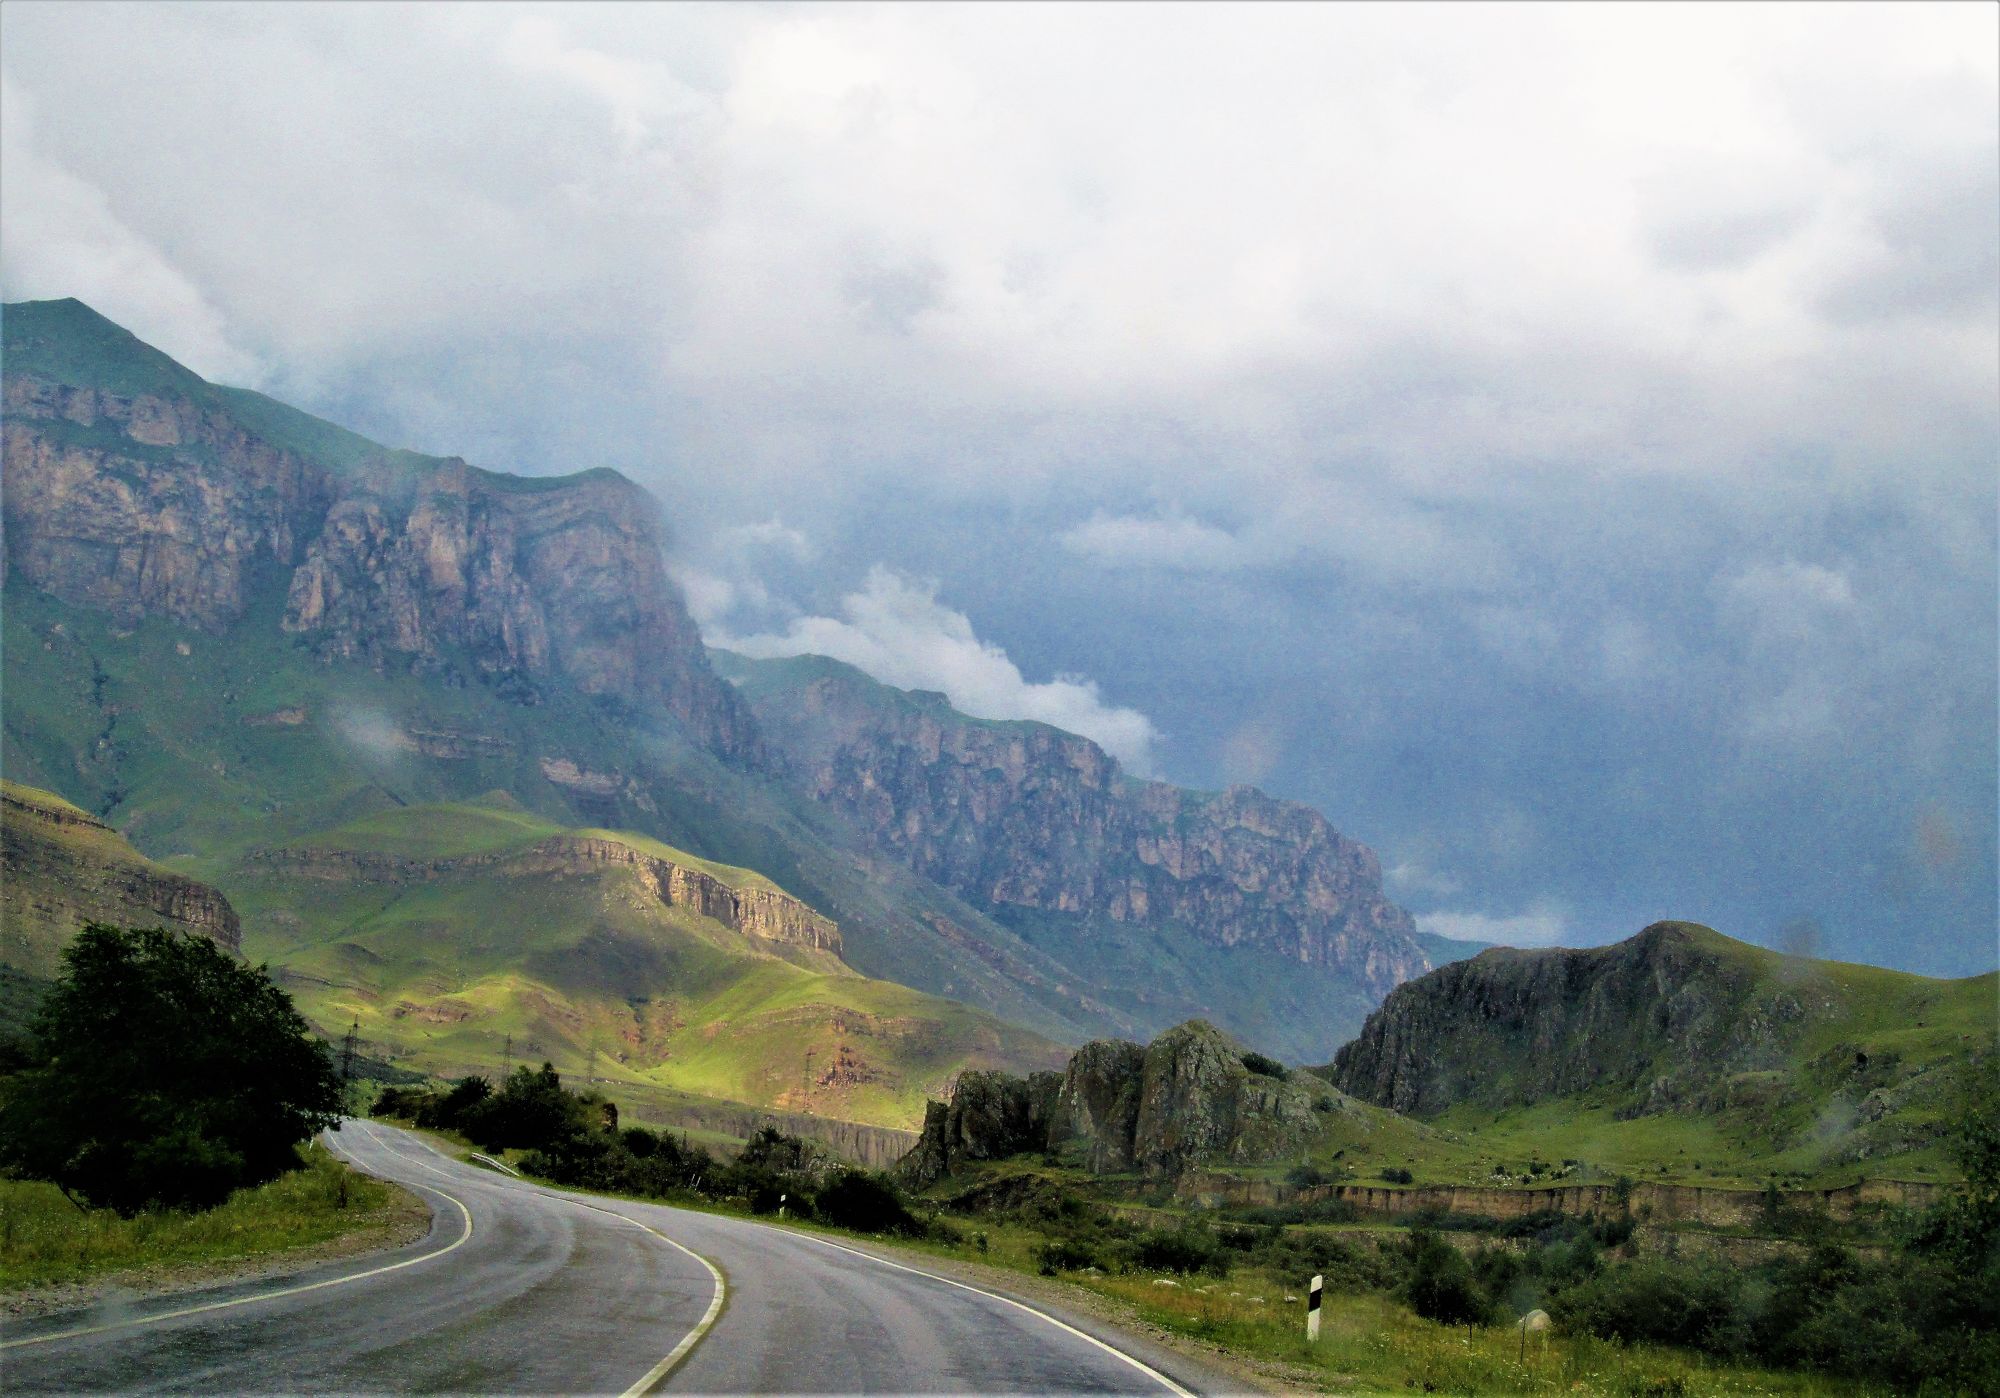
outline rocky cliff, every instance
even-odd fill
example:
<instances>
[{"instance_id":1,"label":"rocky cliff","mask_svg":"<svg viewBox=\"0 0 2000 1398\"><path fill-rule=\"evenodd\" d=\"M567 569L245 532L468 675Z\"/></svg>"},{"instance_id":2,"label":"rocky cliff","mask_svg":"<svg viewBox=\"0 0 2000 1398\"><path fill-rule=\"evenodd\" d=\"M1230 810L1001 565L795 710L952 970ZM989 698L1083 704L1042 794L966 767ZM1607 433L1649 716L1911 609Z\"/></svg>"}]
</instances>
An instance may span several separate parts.
<instances>
[{"instance_id":1,"label":"rocky cliff","mask_svg":"<svg viewBox=\"0 0 2000 1398\"><path fill-rule=\"evenodd\" d=\"M1241 1047L1211 1025L1193 1021L1166 1032L1146 1047L1118 1041L1095 1041L1073 1055L1062 1072L1020 1078L998 1073L967 1073L959 1079L948 1102L929 1102L919 1142L897 1166L904 1178L920 1188L968 1163L1028 1152L1053 1152L1098 1174L1137 1170L1154 1179L1172 1178L1205 1163L1266 1161L1297 1150L1322 1134L1322 1114L1341 1109L1340 1095L1307 1074L1288 1079L1250 1070Z\"/></svg>"},{"instance_id":2,"label":"rocky cliff","mask_svg":"<svg viewBox=\"0 0 2000 1398\"><path fill-rule=\"evenodd\" d=\"M199 933L236 952L240 947L240 925L234 909L218 891L143 858L110 827L52 794L10 782L0 782L0 966L45 981L60 972L60 953L86 921L125 926L162 926Z\"/></svg>"},{"instance_id":3,"label":"rocky cliff","mask_svg":"<svg viewBox=\"0 0 2000 1398\"><path fill-rule=\"evenodd\" d=\"M67 602L105 610L128 624L152 615L215 631L241 622L266 587L282 595L282 627L323 655L482 681L528 703L553 683L673 718L700 744L728 757L754 756L754 728L731 690L711 674L696 629L664 568L664 523L653 497L608 469L555 478L515 478L379 446L254 394L212 386L75 301L12 304L4 309L4 563L13 575Z\"/></svg>"},{"instance_id":4,"label":"rocky cliff","mask_svg":"<svg viewBox=\"0 0 2000 1398\"><path fill-rule=\"evenodd\" d=\"M1430 967L1408 914L1385 898L1374 852L1336 832L1317 811L1243 786L1214 795L1128 778L1095 742L1042 724L975 720L952 710L940 695L890 689L849 667L812 656L789 661L726 664L790 775L817 800L846 814L877 847L977 904L1144 926L1175 924L1218 946L1267 949L1295 964L1331 968L1374 999Z\"/></svg>"}]
</instances>

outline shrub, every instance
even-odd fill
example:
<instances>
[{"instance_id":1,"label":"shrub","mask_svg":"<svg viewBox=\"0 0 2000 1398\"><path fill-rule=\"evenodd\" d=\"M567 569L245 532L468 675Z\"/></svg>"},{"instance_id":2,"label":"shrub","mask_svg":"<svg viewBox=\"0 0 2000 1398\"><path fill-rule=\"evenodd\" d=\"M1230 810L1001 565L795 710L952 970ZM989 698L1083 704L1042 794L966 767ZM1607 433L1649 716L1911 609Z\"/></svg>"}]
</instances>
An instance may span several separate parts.
<instances>
[{"instance_id":1,"label":"shrub","mask_svg":"<svg viewBox=\"0 0 2000 1398\"><path fill-rule=\"evenodd\" d=\"M1396 1167L1387 1167L1380 1172L1380 1178L1387 1182L1402 1185L1412 1184L1414 1178L1412 1172L1406 1168Z\"/></svg>"},{"instance_id":2,"label":"shrub","mask_svg":"<svg viewBox=\"0 0 2000 1398\"><path fill-rule=\"evenodd\" d=\"M1480 1290L1469 1263L1457 1249L1427 1230L1418 1230L1412 1235L1406 1250L1406 1277L1401 1290L1405 1300L1421 1317L1447 1324L1473 1324L1485 1320L1489 1307L1485 1294Z\"/></svg>"},{"instance_id":3,"label":"shrub","mask_svg":"<svg viewBox=\"0 0 2000 1398\"><path fill-rule=\"evenodd\" d=\"M1039 1246L1036 1253L1039 1271L1043 1275L1054 1275L1061 1271L1072 1271L1101 1265L1101 1260L1095 1249L1086 1241L1073 1237L1062 1237L1049 1240Z\"/></svg>"},{"instance_id":4,"label":"shrub","mask_svg":"<svg viewBox=\"0 0 2000 1398\"><path fill-rule=\"evenodd\" d=\"M64 952L64 969L36 1012L33 1029L42 1065L15 1076L0 1116L0 1161L25 1176L46 1179L129 1216L150 1205L204 1209L219 1203L235 1188L268 1180L298 1165L294 1145L339 1120L342 1086L328 1056L284 992L262 970L241 964L206 937L163 929L128 930L90 923Z\"/></svg>"},{"instance_id":5,"label":"shrub","mask_svg":"<svg viewBox=\"0 0 2000 1398\"><path fill-rule=\"evenodd\" d=\"M1253 1074L1270 1077L1282 1081L1289 1080L1290 1072L1282 1063L1263 1054L1253 1051L1246 1051L1241 1056L1242 1064Z\"/></svg>"},{"instance_id":6,"label":"shrub","mask_svg":"<svg viewBox=\"0 0 2000 1398\"><path fill-rule=\"evenodd\" d=\"M815 1201L820 1216L835 1225L866 1233L892 1232L909 1236L922 1236L924 1225L910 1213L896 1187L882 1176L857 1169L844 1169L818 1192Z\"/></svg>"},{"instance_id":7,"label":"shrub","mask_svg":"<svg viewBox=\"0 0 2000 1398\"><path fill-rule=\"evenodd\" d=\"M1660 1260L1626 1264L1601 1271L1557 1295L1551 1302L1552 1315L1565 1327L1629 1343L1648 1342L1694 1348L1726 1356L1746 1350L1749 1338L1740 1301L1738 1271L1709 1263Z\"/></svg>"},{"instance_id":8,"label":"shrub","mask_svg":"<svg viewBox=\"0 0 2000 1398\"><path fill-rule=\"evenodd\" d=\"M1184 1274L1203 1271L1219 1276L1228 1273L1228 1259L1214 1238L1204 1230L1189 1227L1170 1232L1162 1230L1150 1232L1139 1238L1136 1257L1141 1267Z\"/></svg>"}]
</instances>

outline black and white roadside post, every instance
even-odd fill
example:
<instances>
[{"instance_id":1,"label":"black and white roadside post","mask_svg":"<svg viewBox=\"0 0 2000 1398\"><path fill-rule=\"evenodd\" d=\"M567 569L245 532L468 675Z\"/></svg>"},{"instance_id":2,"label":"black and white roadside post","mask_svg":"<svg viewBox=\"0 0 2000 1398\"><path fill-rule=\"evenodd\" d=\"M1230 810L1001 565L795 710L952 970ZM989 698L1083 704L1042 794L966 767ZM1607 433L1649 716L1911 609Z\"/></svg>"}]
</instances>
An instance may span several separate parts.
<instances>
[{"instance_id":1,"label":"black and white roadside post","mask_svg":"<svg viewBox=\"0 0 2000 1398\"><path fill-rule=\"evenodd\" d=\"M785 1215L786 1202L788 1197L786 1193L781 1193L777 1211L779 1219L783 1219Z\"/></svg>"},{"instance_id":2,"label":"black and white roadside post","mask_svg":"<svg viewBox=\"0 0 2000 1398\"><path fill-rule=\"evenodd\" d=\"M1307 1305L1306 1332L1309 1343L1316 1343L1320 1328L1323 1282L1323 1275L1315 1275L1311 1281Z\"/></svg>"}]
</instances>

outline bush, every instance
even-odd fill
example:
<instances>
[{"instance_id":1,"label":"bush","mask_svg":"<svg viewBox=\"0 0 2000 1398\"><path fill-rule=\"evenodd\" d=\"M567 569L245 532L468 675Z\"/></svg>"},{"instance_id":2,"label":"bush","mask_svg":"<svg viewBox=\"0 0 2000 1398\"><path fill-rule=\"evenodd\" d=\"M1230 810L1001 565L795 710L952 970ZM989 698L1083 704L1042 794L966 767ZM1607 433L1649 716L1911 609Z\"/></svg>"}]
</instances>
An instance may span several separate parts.
<instances>
[{"instance_id":1,"label":"bush","mask_svg":"<svg viewBox=\"0 0 2000 1398\"><path fill-rule=\"evenodd\" d=\"M816 1195L815 1203L820 1216L830 1223L864 1233L896 1233L908 1236L922 1236L925 1226L911 1214L895 1186L882 1176L857 1169L844 1169Z\"/></svg>"},{"instance_id":2,"label":"bush","mask_svg":"<svg viewBox=\"0 0 2000 1398\"><path fill-rule=\"evenodd\" d=\"M1413 1232L1406 1249L1406 1276L1401 1290L1405 1300L1421 1317L1446 1324L1476 1324L1486 1319L1490 1306L1463 1254L1427 1229Z\"/></svg>"},{"instance_id":3,"label":"bush","mask_svg":"<svg viewBox=\"0 0 2000 1398\"><path fill-rule=\"evenodd\" d=\"M1086 1241L1072 1237L1050 1239L1038 1247L1036 1254L1039 1272L1048 1277L1061 1272L1101 1266L1101 1260L1095 1249Z\"/></svg>"},{"instance_id":4,"label":"bush","mask_svg":"<svg viewBox=\"0 0 2000 1398\"><path fill-rule=\"evenodd\" d=\"M1649 1342L1698 1349L1721 1355L1740 1354L1748 1348L1749 1335L1740 1303L1740 1272L1717 1264L1662 1260L1627 1264L1604 1270L1557 1295L1551 1302L1552 1315L1563 1327L1629 1343Z\"/></svg>"},{"instance_id":5,"label":"bush","mask_svg":"<svg viewBox=\"0 0 2000 1398\"><path fill-rule=\"evenodd\" d=\"M1402 1185L1408 1185L1412 1183L1414 1178L1410 1170L1399 1167L1387 1167L1380 1172L1380 1178L1387 1182Z\"/></svg>"},{"instance_id":6,"label":"bush","mask_svg":"<svg viewBox=\"0 0 2000 1398\"><path fill-rule=\"evenodd\" d=\"M39 1008L32 1024L41 1065L15 1076L0 1112L0 1162L24 1176L50 1180L129 1217L147 1206L206 1209L221 1202L236 1188L269 1180L299 1164L293 1146L339 1119L342 1086L326 1052L286 995L262 970L241 964L206 937L160 929L128 930L90 923L64 953L64 969Z\"/></svg>"},{"instance_id":7,"label":"bush","mask_svg":"<svg viewBox=\"0 0 2000 1398\"><path fill-rule=\"evenodd\" d=\"M1253 1051L1246 1051L1241 1056L1242 1064L1253 1074L1270 1077L1282 1081L1289 1080L1290 1072L1282 1063L1263 1054Z\"/></svg>"},{"instance_id":8,"label":"bush","mask_svg":"<svg viewBox=\"0 0 2000 1398\"><path fill-rule=\"evenodd\" d=\"M1214 1275L1227 1275L1229 1260L1215 1239L1203 1229L1187 1227L1176 1231L1152 1231L1138 1240L1136 1259L1141 1266L1153 1270L1181 1273L1208 1272Z\"/></svg>"}]
</instances>

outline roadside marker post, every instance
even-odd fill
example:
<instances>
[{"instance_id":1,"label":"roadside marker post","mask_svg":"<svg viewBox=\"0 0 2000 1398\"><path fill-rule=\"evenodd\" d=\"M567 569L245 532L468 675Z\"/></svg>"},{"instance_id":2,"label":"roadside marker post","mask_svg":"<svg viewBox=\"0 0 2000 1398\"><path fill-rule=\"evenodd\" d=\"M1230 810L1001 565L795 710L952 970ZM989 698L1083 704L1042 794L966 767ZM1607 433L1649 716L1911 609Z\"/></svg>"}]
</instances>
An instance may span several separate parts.
<instances>
[{"instance_id":1,"label":"roadside marker post","mask_svg":"<svg viewBox=\"0 0 2000 1398\"><path fill-rule=\"evenodd\" d=\"M1306 1332L1309 1343L1316 1343L1319 1336L1323 1285L1323 1275L1315 1275L1311 1281L1307 1305Z\"/></svg>"}]
</instances>

